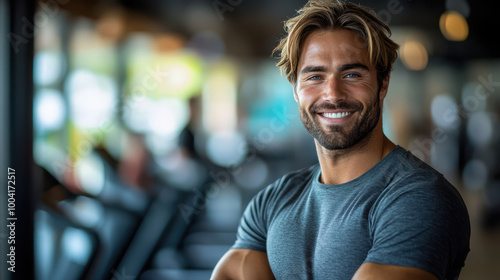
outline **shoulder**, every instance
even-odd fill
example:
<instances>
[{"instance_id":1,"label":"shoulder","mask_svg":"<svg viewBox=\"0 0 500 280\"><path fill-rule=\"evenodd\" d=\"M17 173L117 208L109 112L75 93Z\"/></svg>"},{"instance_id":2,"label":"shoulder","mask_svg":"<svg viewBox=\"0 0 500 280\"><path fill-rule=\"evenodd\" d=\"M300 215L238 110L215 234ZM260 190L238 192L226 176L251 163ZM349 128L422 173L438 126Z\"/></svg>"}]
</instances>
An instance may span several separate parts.
<instances>
[{"instance_id":1,"label":"shoulder","mask_svg":"<svg viewBox=\"0 0 500 280\"><path fill-rule=\"evenodd\" d=\"M430 272L442 279L449 275L457 275L463 265L469 250L470 224L467 208L456 188L437 171L407 152L398 153L398 165L390 182L382 191L371 208L370 213L369 226L374 245L368 261L384 264L388 264L420 268ZM399 256L393 259L389 256Z\"/></svg>"},{"instance_id":2,"label":"shoulder","mask_svg":"<svg viewBox=\"0 0 500 280\"><path fill-rule=\"evenodd\" d=\"M468 212L465 204L459 192L443 175L433 168L420 160L407 151L402 148L397 157L399 167L397 174L385 188L377 199L371 210L371 214L376 217L382 215L399 215L406 214L412 217L418 216L430 220L445 220L459 222L463 224L469 224Z\"/></svg>"},{"instance_id":3,"label":"shoulder","mask_svg":"<svg viewBox=\"0 0 500 280\"><path fill-rule=\"evenodd\" d=\"M260 191L256 196L269 196L273 197L280 196L293 193L297 191L301 191L304 185L308 183L313 177L316 172L319 168L318 164L288 173L284 175L265 188Z\"/></svg>"},{"instance_id":4,"label":"shoulder","mask_svg":"<svg viewBox=\"0 0 500 280\"><path fill-rule=\"evenodd\" d=\"M256 194L252 199L244 211L238 232L238 239L233 248L240 248L256 250L265 252L266 248L266 241L267 231L271 222L284 208L287 202L292 201L301 193L309 178L314 174L315 166L288 173Z\"/></svg>"},{"instance_id":5,"label":"shoulder","mask_svg":"<svg viewBox=\"0 0 500 280\"><path fill-rule=\"evenodd\" d=\"M318 164L312 166L291 172L284 175L257 193L250 202L249 206L256 209L261 209L258 211L267 213L266 216L272 215L272 213L278 213L284 206L298 198L319 168Z\"/></svg>"},{"instance_id":6,"label":"shoulder","mask_svg":"<svg viewBox=\"0 0 500 280\"><path fill-rule=\"evenodd\" d=\"M467 208L458 190L440 173L436 170L412 155L409 151L401 155L404 163L402 170L382 192L375 202L370 212L373 225L383 221L392 222L399 219L410 226L412 222L417 223L419 228L439 228L447 231L452 230L460 232L465 237L470 234L470 222Z\"/></svg>"},{"instance_id":7,"label":"shoulder","mask_svg":"<svg viewBox=\"0 0 500 280\"><path fill-rule=\"evenodd\" d=\"M456 188L439 172L435 169L415 156L409 151L405 150L404 148L398 147L394 157L392 157L391 166L395 167L388 171L388 173L391 177L383 195L394 194L401 194L411 192L424 192L430 195L445 194L461 199L460 195Z\"/></svg>"},{"instance_id":8,"label":"shoulder","mask_svg":"<svg viewBox=\"0 0 500 280\"><path fill-rule=\"evenodd\" d=\"M285 186L290 184L291 183L300 183L305 181L309 181L315 172L319 169L319 166L320 165L316 164L309 167L290 172L284 175L274 183Z\"/></svg>"}]
</instances>

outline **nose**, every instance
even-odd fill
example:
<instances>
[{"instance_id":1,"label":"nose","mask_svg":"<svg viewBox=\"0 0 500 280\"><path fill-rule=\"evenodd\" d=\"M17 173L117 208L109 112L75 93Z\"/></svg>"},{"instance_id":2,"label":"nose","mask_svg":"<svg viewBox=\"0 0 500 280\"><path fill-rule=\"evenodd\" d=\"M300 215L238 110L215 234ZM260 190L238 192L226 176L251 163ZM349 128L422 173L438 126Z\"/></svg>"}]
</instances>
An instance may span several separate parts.
<instances>
[{"instance_id":1,"label":"nose","mask_svg":"<svg viewBox=\"0 0 500 280\"><path fill-rule=\"evenodd\" d=\"M339 78L335 77L331 77L324 83L323 96L322 95L323 99L324 100L328 102L335 103L346 99L346 94L344 89Z\"/></svg>"}]
</instances>

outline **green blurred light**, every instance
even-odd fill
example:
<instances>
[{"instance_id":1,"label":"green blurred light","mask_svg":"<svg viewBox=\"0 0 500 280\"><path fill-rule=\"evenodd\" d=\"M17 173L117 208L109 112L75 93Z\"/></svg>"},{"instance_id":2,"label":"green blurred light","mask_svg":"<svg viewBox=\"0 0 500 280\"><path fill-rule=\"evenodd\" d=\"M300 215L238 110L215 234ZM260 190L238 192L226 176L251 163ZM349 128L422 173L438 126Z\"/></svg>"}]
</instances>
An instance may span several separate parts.
<instances>
[{"instance_id":1,"label":"green blurred light","mask_svg":"<svg viewBox=\"0 0 500 280\"><path fill-rule=\"evenodd\" d=\"M127 90L127 98L146 96L155 99L160 99L166 97L174 97L182 99L187 99L200 93L201 89L203 69L202 64L199 58L193 54L181 52L165 54L146 55L137 56L132 58L128 69Z\"/></svg>"}]
</instances>

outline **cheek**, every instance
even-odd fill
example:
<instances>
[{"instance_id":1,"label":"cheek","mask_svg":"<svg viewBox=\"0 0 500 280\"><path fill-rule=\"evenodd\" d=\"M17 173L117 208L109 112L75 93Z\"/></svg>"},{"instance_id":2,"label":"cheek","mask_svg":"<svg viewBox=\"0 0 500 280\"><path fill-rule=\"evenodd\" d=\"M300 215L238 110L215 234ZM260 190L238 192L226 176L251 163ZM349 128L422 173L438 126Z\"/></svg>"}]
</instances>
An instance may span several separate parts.
<instances>
[{"instance_id":1,"label":"cheek","mask_svg":"<svg viewBox=\"0 0 500 280\"><path fill-rule=\"evenodd\" d=\"M374 86L370 83L364 83L359 85L358 85L350 90L350 96L351 98L359 101L366 104L372 104L375 100L375 99L379 98L379 95L377 89L379 88L376 86Z\"/></svg>"},{"instance_id":2,"label":"cheek","mask_svg":"<svg viewBox=\"0 0 500 280\"><path fill-rule=\"evenodd\" d=\"M308 106L315 102L315 101L317 98L317 93L316 95L317 90L314 90L310 88L302 88L298 90L296 97L297 102L302 106Z\"/></svg>"},{"instance_id":3,"label":"cheek","mask_svg":"<svg viewBox=\"0 0 500 280\"><path fill-rule=\"evenodd\" d=\"M375 80L374 82L372 79L367 79L369 80L362 81L358 84L355 84L355 87L357 87L359 91L364 93L365 94L372 94L376 93L378 88L378 85Z\"/></svg>"}]
</instances>

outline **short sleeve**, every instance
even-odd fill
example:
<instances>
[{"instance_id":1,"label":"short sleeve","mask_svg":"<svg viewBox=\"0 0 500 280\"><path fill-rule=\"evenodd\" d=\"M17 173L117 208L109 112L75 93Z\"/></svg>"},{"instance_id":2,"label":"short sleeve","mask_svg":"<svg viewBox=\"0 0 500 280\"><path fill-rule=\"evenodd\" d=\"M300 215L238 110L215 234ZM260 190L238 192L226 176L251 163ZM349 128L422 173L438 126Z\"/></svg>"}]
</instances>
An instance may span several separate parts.
<instances>
[{"instance_id":1,"label":"short sleeve","mask_svg":"<svg viewBox=\"0 0 500 280\"><path fill-rule=\"evenodd\" d=\"M440 175L425 172L425 174L404 178L395 186L386 190L372 208L369 225L373 243L365 262L370 262L419 268L434 274L440 279L457 279L469 251L470 223L466 207L458 192L455 188Z\"/></svg>"},{"instance_id":2,"label":"short sleeve","mask_svg":"<svg viewBox=\"0 0 500 280\"><path fill-rule=\"evenodd\" d=\"M266 252L267 222L267 215L266 211L267 203L266 198L269 191L268 189L263 189L250 201L243 214L237 232L237 239L235 243L232 247L232 249L248 249Z\"/></svg>"}]
</instances>

